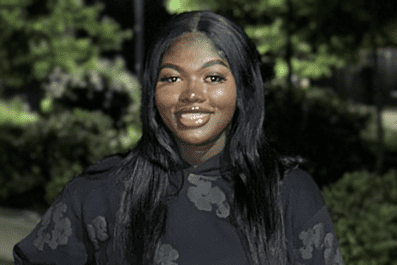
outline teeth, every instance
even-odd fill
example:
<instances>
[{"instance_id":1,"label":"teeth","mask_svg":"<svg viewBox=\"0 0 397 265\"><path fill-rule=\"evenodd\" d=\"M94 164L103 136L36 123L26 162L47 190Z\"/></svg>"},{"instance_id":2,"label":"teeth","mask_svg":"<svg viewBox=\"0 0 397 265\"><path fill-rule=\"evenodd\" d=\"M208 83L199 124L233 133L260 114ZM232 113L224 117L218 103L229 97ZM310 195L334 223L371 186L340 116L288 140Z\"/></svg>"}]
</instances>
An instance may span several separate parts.
<instances>
[{"instance_id":1,"label":"teeth","mask_svg":"<svg viewBox=\"0 0 397 265\"><path fill-rule=\"evenodd\" d=\"M186 113L181 115L183 119L184 118L191 119L191 120L204 118L205 117L210 114L206 113Z\"/></svg>"}]
</instances>

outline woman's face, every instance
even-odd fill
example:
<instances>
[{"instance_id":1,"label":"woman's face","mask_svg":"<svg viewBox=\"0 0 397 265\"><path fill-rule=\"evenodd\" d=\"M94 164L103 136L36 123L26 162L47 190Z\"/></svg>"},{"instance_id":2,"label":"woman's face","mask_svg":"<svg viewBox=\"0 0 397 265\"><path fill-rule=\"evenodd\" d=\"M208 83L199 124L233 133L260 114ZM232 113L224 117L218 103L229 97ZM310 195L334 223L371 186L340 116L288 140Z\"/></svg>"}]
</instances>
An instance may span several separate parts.
<instances>
[{"instance_id":1,"label":"woman's face","mask_svg":"<svg viewBox=\"0 0 397 265\"><path fill-rule=\"evenodd\" d=\"M199 33L187 33L176 39L164 55L162 62L155 93L156 106L163 120L179 142L192 145L206 145L225 137L226 129L234 114L236 103L236 87L235 80L228 63L215 48L210 40L205 36Z\"/></svg>"}]
</instances>

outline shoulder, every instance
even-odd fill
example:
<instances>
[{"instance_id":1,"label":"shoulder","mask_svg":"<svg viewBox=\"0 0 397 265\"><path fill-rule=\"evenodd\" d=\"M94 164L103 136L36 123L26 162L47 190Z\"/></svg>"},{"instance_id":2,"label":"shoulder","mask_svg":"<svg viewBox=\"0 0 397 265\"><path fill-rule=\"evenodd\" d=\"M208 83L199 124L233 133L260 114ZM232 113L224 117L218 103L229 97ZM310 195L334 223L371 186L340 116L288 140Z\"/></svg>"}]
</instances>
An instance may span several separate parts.
<instances>
[{"instance_id":1,"label":"shoulder","mask_svg":"<svg viewBox=\"0 0 397 265\"><path fill-rule=\"evenodd\" d=\"M83 171L82 176L90 177L91 176L96 175L107 172L112 169L116 168L122 162L124 157L122 155L118 154L116 155L112 155L105 158L96 163L91 165Z\"/></svg>"},{"instance_id":2,"label":"shoulder","mask_svg":"<svg viewBox=\"0 0 397 265\"><path fill-rule=\"evenodd\" d=\"M281 197L283 205L283 209L288 218L293 220L298 226L303 224L318 213L325 205L321 191L311 176L306 172L300 169L295 169L285 176L281 184L280 189Z\"/></svg>"},{"instance_id":3,"label":"shoulder","mask_svg":"<svg viewBox=\"0 0 397 265\"><path fill-rule=\"evenodd\" d=\"M301 169L297 168L290 172L282 179L281 183L281 188L282 192L299 196L317 196L321 194L320 190L315 182L311 176L305 171Z\"/></svg>"},{"instance_id":4,"label":"shoulder","mask_svg":"<svg viewBox=\"0 0 397 265\"><path fill-rule=\"evenodd\" d=\"M70 190L77 190L81 189L89 191L99 186L106 185L117 182L116 173L118 167L124 158L120 155L114 155L105 158L96 163L91 165L85 169L82 173L77 176L66 185Z\"/></svg>"},{"instance_id":5,"label":"shoulder","mask_svg":"<svg viewBox=\"0 0 397 265\"><path fill-rule=\"evenodd\" d=\"M283 207L284 221L289 252L290 257L298 264L343 264L338 241L333 228L332 220L322 196L322 192L309 174L303 170L297 169L288 174L283 180L281 184L280 190Z\"/></svg>"},{"instance_id":6,"label":"shoulder","mask_svg":"<svg viewBox=\"0 0 397 265\"><path fill-rule=\"evenodd\" d=\"M115 171L122 160L121 156L113 156L104 159L88 168L81 174L68 183L46 212L39 223L29 235L15 246L14 253L16 264L91 264L94 259L95 250L105 256L106 252L99 249L106 249L111 243L111 238L117 210L118 210L119 192ZM61 258L67 256L68 260Z\"/></svg>"},{"instance_id":7,"label":"shoulder","mask_svg":"<svg viewBox=\"0 0 397 265\"><path fill-rule=\"evenodd\" d=\"M107 216L112 209L117 209L120 191L120 185L117 178L117 170L118 166L122 161L123 157L119 155L115 155L106 158L90 166L66 185L60 196L62 200L67 201L77 214L85 217L97 215L99 213Z\"/></svg>"}]
</instances>

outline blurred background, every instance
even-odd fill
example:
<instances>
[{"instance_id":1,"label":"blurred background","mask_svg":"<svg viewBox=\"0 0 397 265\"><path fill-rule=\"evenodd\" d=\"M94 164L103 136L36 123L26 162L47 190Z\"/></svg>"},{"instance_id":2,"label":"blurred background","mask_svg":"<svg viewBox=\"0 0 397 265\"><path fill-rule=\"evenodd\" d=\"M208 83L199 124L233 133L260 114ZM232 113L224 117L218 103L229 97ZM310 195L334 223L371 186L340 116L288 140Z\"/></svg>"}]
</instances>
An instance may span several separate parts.
<instances>
[{"instance_id":1,"label":"blurred background","mask_svg":"<svg viewBox=\"0 0 397 265\"><path fill-rule=\"evenodd\" d=\"M301 166L311 174L321 189L332 216L339 239L345 264L397 264L397 108L397 1L393 0L217 0L0 0L0 247L0 264L12 264L12 246L29 233L40 217L66 184L87 166L108 155L129 150L141 137L141 125L139 119L140 97L140 80L143 58L158 28L174 14L194 10L211 10L228 17L240 24L255 42L262 57L262 69L267 93L265 130L273 146L285 154L301 156L307 161Z\"/></svg>"}]
</instances>

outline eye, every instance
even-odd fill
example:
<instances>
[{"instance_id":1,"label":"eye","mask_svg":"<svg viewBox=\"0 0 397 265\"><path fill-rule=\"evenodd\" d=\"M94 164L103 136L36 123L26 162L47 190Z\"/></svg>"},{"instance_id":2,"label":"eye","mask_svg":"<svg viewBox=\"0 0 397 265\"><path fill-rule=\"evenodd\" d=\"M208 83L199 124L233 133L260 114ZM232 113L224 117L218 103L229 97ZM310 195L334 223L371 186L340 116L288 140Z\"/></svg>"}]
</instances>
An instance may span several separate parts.
<instances>
[{"instance_id":1,"label":"eye","mask_svg":"<svg viewBox=\"0 0 397 265\"><path fill-rule=\"evenodd\" d=\"M169 77L164 77L159 80L162 82L171 83L175 83L179 78L178 76L167 76Z\"/></svg>"},{"instance_id":2,"label":"eye","mask_svg":"<svg viewBox=\"0 0 397 265\"><path fill-rule=\"evenodd\" d=\"M216 75L213 75L209 76L205 79L208 81L212 83L218 82L222 82L226 80L224 77Z\"/></svg>"}]
</instances>

